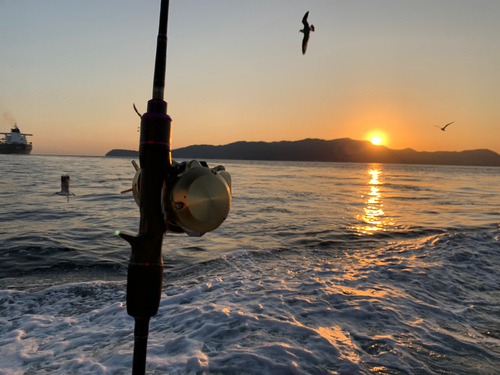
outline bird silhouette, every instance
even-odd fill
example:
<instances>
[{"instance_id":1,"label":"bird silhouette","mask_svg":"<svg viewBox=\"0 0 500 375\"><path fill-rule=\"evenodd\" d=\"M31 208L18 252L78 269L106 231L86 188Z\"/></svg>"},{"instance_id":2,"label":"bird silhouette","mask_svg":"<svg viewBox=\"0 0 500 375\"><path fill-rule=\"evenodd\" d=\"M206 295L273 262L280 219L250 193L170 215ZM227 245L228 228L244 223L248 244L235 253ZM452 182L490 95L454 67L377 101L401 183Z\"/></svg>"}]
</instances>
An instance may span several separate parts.
<instances>
[{"instance_id":1,"label":"bird silhouette","mask_svg":"<svg viewBox=\"0 0 500 375\"><path fill-rule=\"evenodd\" d=\"M61 191L59 192L54 193L54 195L57 195L66 196L69 203L69 197L71 196L75 196L75 194L74 194L69 191L69 187L70 177L69 175L62 175L61 178Z\"/></svg>"},{"instance_id":2,"label":"bird silhouette","mask_svg":"<svg viewBox=\"0 0 500 375\"><path fill-rule=\"evenodd\" d=\"M315 28L314 25L309 25L308 21L307 20L309 12L310 11L307 11L304 16L302 20L303 25L304 25L303 29L302 29L298 31L304 33L302 44L302 53L305 54L307 47L311 31L315 32Z\"/></svg>"},{"instance_id":3,"label":"bird silhouette","mask_svg":"<svg viewBox=\"0 0 500 375\"><path fill-rule=\"evenodd\" d=\"M447 124L443 127L439 127L441 126L433 125L439 128L443 131L445 131L446 127L447 127L452 124L455 123L453 122L455 121L451 122Z\"/></svg>"}]
</instances>

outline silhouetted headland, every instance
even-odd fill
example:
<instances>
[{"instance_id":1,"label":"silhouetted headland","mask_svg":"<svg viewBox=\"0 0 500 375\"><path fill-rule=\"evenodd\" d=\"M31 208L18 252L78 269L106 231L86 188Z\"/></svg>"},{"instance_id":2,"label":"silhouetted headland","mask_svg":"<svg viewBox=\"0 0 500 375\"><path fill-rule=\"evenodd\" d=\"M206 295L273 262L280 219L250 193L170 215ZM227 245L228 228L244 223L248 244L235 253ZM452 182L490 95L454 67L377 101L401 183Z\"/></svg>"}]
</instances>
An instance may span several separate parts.
<instances>
[{"instance_id":1,"label":"silhouetted headland","mask_svg":"<svg viewBox=\"0 0 500 375\"><path fill-rule=\"evenodd\" d=\"M441 151L435 152L420 152L409 148L401 150L393 150L384 146L374 145L368 141L353 140L349 138L331 140L309 139L297 141L265 142L248 142L242 141L220 146L204 145L195 145L173 150L172 157L180 160L191 159L214 159L247 160L290 161L356 162L365 163L418 164L439 165L492 166L500 166L500 155L490 150L483 149L454 152ZM115 149L107 153L106 157L138 157L137 151Z\"/></svg>"},{"instance_id":2,"label":"silhouetted headland","mask_svg":"<svg viewBox=\"0 0 500 375\"><path fill-rule=\"evenodd\" d=\"M137 151L121 149L114 149L110 151L104 156L109 157L139 157L139 152Z\"/></svg>"}]
</instances>

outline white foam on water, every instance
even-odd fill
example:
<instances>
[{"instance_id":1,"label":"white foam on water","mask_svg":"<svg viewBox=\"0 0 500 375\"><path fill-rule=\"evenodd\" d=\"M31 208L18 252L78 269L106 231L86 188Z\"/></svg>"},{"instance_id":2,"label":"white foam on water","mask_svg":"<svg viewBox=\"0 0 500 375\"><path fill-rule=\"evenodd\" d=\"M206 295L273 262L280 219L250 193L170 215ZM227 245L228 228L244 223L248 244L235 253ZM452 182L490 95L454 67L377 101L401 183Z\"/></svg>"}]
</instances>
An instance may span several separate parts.
<instances>
[{"instance_id":1,"label":"white foam on water","mask_svg":"<svg viewBox=\"0 0 500 375\"><path fill-rule=\"evenodd\" d=\"M148 347L147 372L153 374L438 374L494 374L500 363L500 275L500 244L498 231L483 231L476 233L449 233L416 240L398 242L377 250L353 249L343 253L309 250L298 252L271 250L260 252L240 251L165 277L164 284L171 282L164 290L158 315L151 319ZM121 282L92 282L59 286L36 292L0 291L0 375L51 374L129 374L132 362L134 320L126 314L125 284Z\"/></svg>"}]
</instances>

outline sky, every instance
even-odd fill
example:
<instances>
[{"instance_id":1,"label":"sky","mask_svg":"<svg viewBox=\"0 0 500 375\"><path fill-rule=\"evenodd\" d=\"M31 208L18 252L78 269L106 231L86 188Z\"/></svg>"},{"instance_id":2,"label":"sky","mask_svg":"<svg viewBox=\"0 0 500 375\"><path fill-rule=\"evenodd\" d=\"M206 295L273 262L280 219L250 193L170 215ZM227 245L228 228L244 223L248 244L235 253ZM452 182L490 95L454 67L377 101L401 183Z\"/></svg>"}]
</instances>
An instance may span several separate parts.
<instances>
[{"instance_id":1,"label":"sky","mask_svg":"<svg viewBox=\"0 0 500 375\"><path fill-rule=\"evenodd\" d=\"M420 151L453 151L488 149L500 153L500 0L301 0L171 0L170 4L165 98L173 121L173 149L199 144L222 145L239 141L294 141L308 138L369 140L375 135L381 136L383 145L393 149L411 148ZM151 97L160 0L100 0L74 1L60 0L0 0L0 131L7 132L15 121L23 133L33 134L33 154L102 156L113 148L138 150L140 120L133 108L133 102L142 114ZM307 10L316 31L312 33L306 55L301 55L302 17ZM444 132L437 128L454 121Z\"/></svg>"}]
</instances>

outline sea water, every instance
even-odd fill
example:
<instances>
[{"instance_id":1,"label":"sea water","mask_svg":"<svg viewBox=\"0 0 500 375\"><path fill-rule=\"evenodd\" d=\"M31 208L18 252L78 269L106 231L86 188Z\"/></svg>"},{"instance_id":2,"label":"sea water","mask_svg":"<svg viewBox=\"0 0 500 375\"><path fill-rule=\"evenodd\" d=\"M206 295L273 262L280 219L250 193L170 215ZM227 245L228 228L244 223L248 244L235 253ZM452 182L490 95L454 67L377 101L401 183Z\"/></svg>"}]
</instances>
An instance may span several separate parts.
<instances>
[{"instance_id":1,"label":"sea water","mask_svg":"<svg viewBox=\"0 0 500 375\"><path fill-rule=\"evenodd\" d=\"M209 166L224 165L233 178L233 200L229 216L220 228L199 238L167 233L163 247L165 270L161 304L158 314L151 319L147 363L147 374L469 374L499 374L500 361L500 168L372 164L269 162L208 160ZM135 172L128 158L0 155L0 374L131 374L134 320L126 314L126 277L130 246L114 232L137 233L140 215L131 193L119 194L130 187ZM70 174L70 189L77 197L58 197L61 174Z\"/></svg>"}]
</instances>

